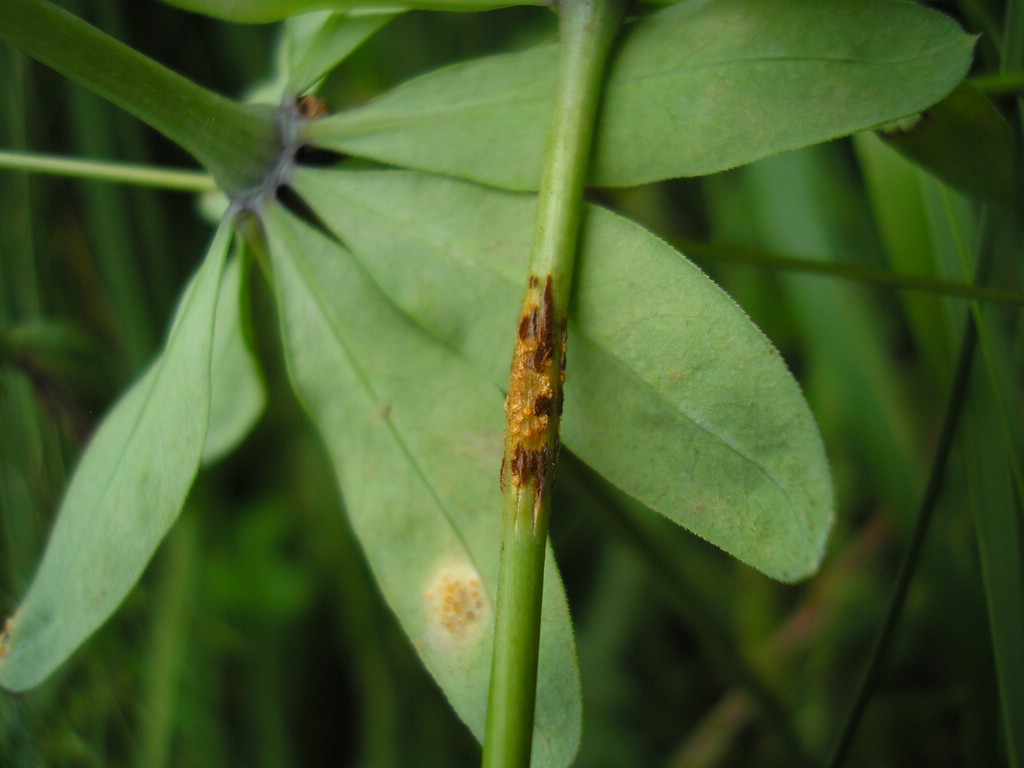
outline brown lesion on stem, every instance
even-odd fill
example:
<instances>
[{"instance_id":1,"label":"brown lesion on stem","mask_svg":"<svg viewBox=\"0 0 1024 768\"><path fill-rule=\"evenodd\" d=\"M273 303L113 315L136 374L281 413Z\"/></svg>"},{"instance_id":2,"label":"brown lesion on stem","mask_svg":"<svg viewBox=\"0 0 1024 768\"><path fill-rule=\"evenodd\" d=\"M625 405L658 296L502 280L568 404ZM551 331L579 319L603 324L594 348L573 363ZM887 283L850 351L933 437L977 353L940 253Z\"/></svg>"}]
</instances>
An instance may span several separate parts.
<instances>
[{"instance_id":1,"label":"brown lesion on stem","mask_svg":"<svg viewBox=\"0 0 1024 768\"><path fill-rule=\"evenodd\" d=\"M535 275L531 275L518 329L505 408L506 414L505 452L501 470L501 485L504 493L509 482L516 493L532 482L534 495L533 513L535 523L550 482L559 447L558 423L562 408L562 384L564 380L565 346L565 323L556 317L551 276L547 275L542 290L540 279Z\"/></svg>"}]
</instances>

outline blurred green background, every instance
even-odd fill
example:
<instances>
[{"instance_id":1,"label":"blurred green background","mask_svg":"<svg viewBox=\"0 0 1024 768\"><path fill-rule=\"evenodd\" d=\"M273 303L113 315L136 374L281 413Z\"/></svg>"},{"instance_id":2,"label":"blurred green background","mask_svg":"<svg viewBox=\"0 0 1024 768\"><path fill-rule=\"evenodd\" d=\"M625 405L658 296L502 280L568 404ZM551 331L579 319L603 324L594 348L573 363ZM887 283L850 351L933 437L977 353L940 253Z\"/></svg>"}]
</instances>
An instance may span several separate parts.
<instances>
[{"instance_id":1,"label":"blurred green background","mask_svg":"<svg viewBox=\"0 0 1024 768\"><path fill-rule=\"evenodd\" d=\"M586 719L578 766L794 766L793 738L809 765L823 762L847 714L914 524L941 426L968 301L830 275L852 265L869 275L914 274L965 282L979 254L989 254L988 280L1017 294L1017 305L989 305L961 424L935 516L882 677L855 741L849 765L1010 765L1000 700L1021 679L994 658L993 639L1015 637L987 606L1022 595L1019 475L1021 369L1019 224L1008 205L984 208L911 165L872 135L804 150L716 176L594 194L686 251L740 302L781 351L804 387L825 437L837 493L837 523L821 575L796 587L776 584L624 498L571 456L562 461L551 532L576 626ZM477 763L479 749L420 664L382 600L353 539L320 446L288 388L275 339L273 305L257 275L252 284L257 335L270 394L268 411L241 450L202 474L181 517L140 584L113 618L43 686L23 696L0 692L0 766L462 766ZM0 610L13 610L30 580L68 476L92 426L155 351L178 292L212 232L191 195L0 171ZM0 47L0 147L186 167L191 160L144 126L9 48ZM418 72L485 52L521 47L554 34L551 14L535 9L460 15L409 13L384 30L328 81L322 94L334 108L361 101ZM142 1L76 0L62 5L207 87L238 97L271 73L276 28L228 25ZM1002 29L1005 3L936 3L979 33L978 73L1014 68L1024 30ZM997 560L975 532L997 517L1007 557ZM996 101L1019 144L1018 101ZM778 256L817 262L820 274L797 268Z\"/></svg>"}]
</instances>

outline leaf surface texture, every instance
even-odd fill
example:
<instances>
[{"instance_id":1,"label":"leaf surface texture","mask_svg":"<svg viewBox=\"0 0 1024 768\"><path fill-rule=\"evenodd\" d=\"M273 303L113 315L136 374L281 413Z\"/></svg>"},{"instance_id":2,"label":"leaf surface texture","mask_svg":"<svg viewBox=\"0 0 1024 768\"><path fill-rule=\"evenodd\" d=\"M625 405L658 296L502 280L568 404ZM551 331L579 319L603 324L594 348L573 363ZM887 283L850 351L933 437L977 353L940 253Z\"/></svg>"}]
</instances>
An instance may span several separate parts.
<instances>
[{"instance_id":1,"label":"leaf surface texture","mask_svg":"<svg viewBox=\"0 0 1024 768\"><path fill-rule=\"evenodd\" d=\"M128 390L106 416L89 443L71 479L41 563L24 600L6 624L0 640L0 685L16 691L37 685L107 619L132 587L180 512L198 469L206 438L210 405L212 347L219 286L231 237L231 222L223 221L200 268L184 292L164 348L142 377Z\"/></svg>"},{"instance_id":2,"label":"leaf surface texture","mask_svg":"<svg viewBox=\"0 0 1024 768\"><path fill-rule=\"evenodd\" d=\"M596 138L590 183L600 186L629 186L667 178L710 174L774 154L854 133L921 111L949 93L968 71L974 41L949 18L913 3L885 0L684 0L638 21L626 30L612 62ZM400 166L448 174L510 189L537 189L553 94L557 48L550 44L522 52L489 57L451 66L412 80L364 106L309 125L306 138L319 146Z\"/></svg>"},{"instance_id":3,"label":"leaf surface texture","mask_svg":"<svg viewBox=\"0 0 1024 768\"><path fill-rule=\"evenodd\" d=\"M790 581L813 573L821 557L832 514L832 496L827 462L815 423L797 384L771 344L726 294L674 249L641 228L603 209L588 205L571 304L563 440L572 451L615 484L659 512L770 576ZM509 336L514 332L535 206L534 196L491 190L451 179L399 171L345 173L304 169L294 177L294 185L325 223L345 242L384 292L434 337L457 349L497 387L508 383Z\"/></svg>"}]
</instances>

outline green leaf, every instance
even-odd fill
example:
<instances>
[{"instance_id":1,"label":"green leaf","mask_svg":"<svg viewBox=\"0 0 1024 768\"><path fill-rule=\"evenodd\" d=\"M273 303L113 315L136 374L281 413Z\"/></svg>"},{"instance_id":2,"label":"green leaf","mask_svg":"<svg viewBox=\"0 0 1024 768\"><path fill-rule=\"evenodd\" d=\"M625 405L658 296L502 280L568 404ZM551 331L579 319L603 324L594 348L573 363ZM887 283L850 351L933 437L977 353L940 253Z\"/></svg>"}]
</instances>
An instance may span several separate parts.
<instances>
[{"instance_id":1,"label":"green leaf","mask_svg":"<svg viewBox=\"0 0 1024 768\"><path fill-rule=\"evenodd\" d=\"M1009 126L994 105L973 86L962 83L950 95L921 114L879 133L884 140L903 154L958 189L988 201L1007 201L1013 198L1019 184L1020 168Z\"/></svg>"},{"instance_id":2,"label":"green leaf","mask_svg":"<svg viewBox=\"0 0 1024 768\"><path fill-rule=\"evenodd\" d=\"M224 272L217 304L211 368L211 389L209 421L202 458L203 464L210 464L228 454L245 438L261 415L265 406L266 396L261 375L243 334L240 315L241 261L237 256L229 262Z\"/></svg>"},{"instance_id":3,"label":"green leaf","mask_svg":"<svg viewBox=\"0 0 1024 768\"><path fill-rule=\"evenodd\" d=\"M272 263L288 364L294 386L323 438L336 471L348 514L385 596L426 665L478 739L483 735L491 651L501 523L498 475L502 446L503 413L501 391L450 348L429 336L387 298L347 250L275 205L263 214ZM534 765L568 765L576 751L580 732L579 685L569 616L560 580L549 551L545 583Z\"/></svg>"},{"instance_id":4,"label":"green leaf","mask_svg":"<svg viewBox=\"0 0 1024 768\"><path fill-rule=\"evenodd\" d=\"M842 136L918 112L942 98L961 80L969 66L973 41L948 18L913 3L885 0L702 0L678 3L641 20L626 31L609 75L591 174L593 185L626 186L672 177L709 174L776 153ZM409 82L365 106L308 126L307 139L320 146L397 165L453 175L513 189L536 189L554 88L556 48L552 45L452 66Z\"/></svg>"},{"instance_id":5,"label":"green leaf","mask_svg":"<svg viewBox=\"0 0 1024 768\"><path fill-rule=\"evenodd\" d=\"M278 21L295 15L324 10L341 10L356 9L373 11L386 8L393 9L405 9L410 8L447 11L476 11L520 5L543 5L541 0L295 0L164 0L172 6L236 22L263 23Z\"/></svg>"},{"instance_id":6,"label":"green leaf","mask_svg":"<svg viewBox=\"0 0 1024 768\"><path fill-rule=\"evenodd\" d=\"M642 229L603 209L588 207L571 308L563 438L569 449L615 484L659 512L770 576L789 581L813 573L822 555L831 517L832 496L827 464L815 424L796 383L769 342L729 298L680 254ZM458 349L499 387L505 385L535 206L534 196L495 191L453 180L406 172L357 172L301 170L292 179L298 192L349 247L385 293L433 335Z\"/></svg>"},{"instance_id":7,"label":"green leaf","mask_svg":"<svg viewBox=\"0 0 1024 768\"><path fill-rule=\"evenodd\" d=\"M105 418L87 448L71 480L42 561L25 598L0 635L0 685L12 690L24 690L41 682L112 613L137 580L180 510L198 469L207 430L210 394L210 363L219 284L231 236L230 222L223 222L204 261L184 293L162 353Z\"/></svg>"},{"instance_id":8,"label":"green leaf","mask_svg":"<svg viewBox=\"0 0 1024 768\"><path fill-rule=\"evenodd\" d=\"M888 355L885 322L878 310L857 287L811 275L791 274L780 277L781 299L798 320L796 327L802 346L805 378L813 400L843 439L835 448L844 457L855 456L859 467L897 510L896 520L909 524L916 501L920 467L914 460L918 450L913 418L915 400ZM814 147L761 161L737 171L728 186L739 193L733 221L718 224L727 242L746 236L772 250L820 262L865 262L871 258L875 244L871 235L849 225L860 218L863 202L855 192L855 183L840 145ZM718 212L723 211L721 194L715 202Z\"/></svg>"},{"instance_id":9,"label":"green leaf","mask_svg":"<svg viewBox=\"0 0 1024 768\"><path fill-rule=\"evenodd\" d=\"M398 12L376 12L357 15L347 13L317 14L312 18L304 16L289 20L287 25L288 35L287 53L289 77L287 92L293 95L306 92L362 44L398 15Z\"/></svg>"}]
</instances>

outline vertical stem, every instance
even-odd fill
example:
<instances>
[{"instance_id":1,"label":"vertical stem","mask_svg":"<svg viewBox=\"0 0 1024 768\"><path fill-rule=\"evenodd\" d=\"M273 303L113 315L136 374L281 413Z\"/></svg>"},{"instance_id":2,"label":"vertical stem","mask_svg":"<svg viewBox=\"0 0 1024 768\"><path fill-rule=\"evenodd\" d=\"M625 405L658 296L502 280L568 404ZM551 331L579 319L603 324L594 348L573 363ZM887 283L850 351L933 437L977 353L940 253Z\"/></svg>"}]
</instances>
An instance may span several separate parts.
<instances>
[{"instance_id":1,"label":"vertical stem","mask_svg":"<svg viewBox=\"0 0 1024 768\"><path fill-rule=\"evenodd\" d=\"M582 208L582 199L606 63L624 12L622 0L561 0L559 76L543 169L527 287L515 343L506 408L505 450L502 464L503 520L495 634L483 766L510 768L529 765L532 742L545 551L553 474L558 452L568 304Z\"/></svg>"}]
</instances>

